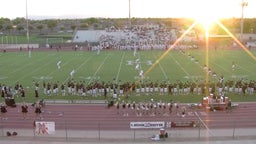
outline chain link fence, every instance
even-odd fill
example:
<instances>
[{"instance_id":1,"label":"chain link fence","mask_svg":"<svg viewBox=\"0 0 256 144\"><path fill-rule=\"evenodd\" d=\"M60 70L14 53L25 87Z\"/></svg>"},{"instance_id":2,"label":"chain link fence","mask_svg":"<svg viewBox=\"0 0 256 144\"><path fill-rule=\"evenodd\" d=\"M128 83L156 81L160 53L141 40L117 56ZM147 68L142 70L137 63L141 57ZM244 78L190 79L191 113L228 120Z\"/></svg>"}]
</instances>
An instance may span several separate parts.
<instances>
[{"instance_id":1,"label":"chain link fence","mask_svg":"<svg viewBox=\"0 0 256 144\"><path fill-rule=\"evenodd\" d=\"M39 139L59 139L67 141L72 140L86 141L90 140L95 141L101 141L110 140L121 141L125 140L130 141L149 141L154 140L151 138L161 134L160 128L142 128L132 129L127 125L119 124L118 122L114 125L110 125L104 121L100 122L89 122L91 123L81 122L63 121L58 120L58 122L51 121L49 122L54 122L54 132L50 134L40 132L39 134L36 130L34 120L27 120L15 121L1 120L0 127L0 137L6 137L8 132L12 135L15 131L18 134L14 137L17 137ZM249 138L255 138L256 134L256 129L255 131L256 124L253 120L249 120L246 122L241 122L246 125L236 125L237 122L230 122L232 126L211 129L207 127L199 121L194 126L190 126L186 125L173 127L167 126L164 127L165 132L167 133L167 136L159 140L189 140L212 139L226 139ZM255 123L255 127L250 127L245 123ZM214 121L216 124L222 121Z\"/></svg>"}]
</instances>

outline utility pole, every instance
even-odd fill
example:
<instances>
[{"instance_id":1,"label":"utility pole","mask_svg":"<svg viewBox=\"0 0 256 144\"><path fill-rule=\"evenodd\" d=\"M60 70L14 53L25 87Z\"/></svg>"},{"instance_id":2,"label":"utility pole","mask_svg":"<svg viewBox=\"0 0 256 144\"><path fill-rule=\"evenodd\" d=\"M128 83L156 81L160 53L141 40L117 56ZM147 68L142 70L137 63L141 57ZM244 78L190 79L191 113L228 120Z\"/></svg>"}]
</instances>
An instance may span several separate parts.
<instances>
[{"instance_id":1,"label":"utility pole","mask_svg":"<svg viewBox=\"0 0 256 144\"><path fill-rule=\"evenodd\" d=\"M31 48L29 46L29 42L30 44L29 39L29 26L28 13L28 2L27 1L29 0L26 0L26 30L27 42L27 46L29 57L30 59L31 55Z\"/></svg>"},{"instance_id":2,"label":"utility pole","mask_svg":"<svg viewBox=\"0 0 256 144\"><path fill-rule=\"evenodd\" d=\"M243 0L242 1L241 5L242 9L241 20L241 24L240 35L240 39L243 43L243 36L244 22L244 7L248 6L248 2L246 2Z\"/></svg>"},{"instance_id":3,"label":"utility pole","mask_svg":"<svg viewBox=\"0 0 256 144\"><path fill-rule=\"evenodd\" d=\"M129 1L129 27L131 30L131 9L130 0Z\"/></svg>"}]
</instances>

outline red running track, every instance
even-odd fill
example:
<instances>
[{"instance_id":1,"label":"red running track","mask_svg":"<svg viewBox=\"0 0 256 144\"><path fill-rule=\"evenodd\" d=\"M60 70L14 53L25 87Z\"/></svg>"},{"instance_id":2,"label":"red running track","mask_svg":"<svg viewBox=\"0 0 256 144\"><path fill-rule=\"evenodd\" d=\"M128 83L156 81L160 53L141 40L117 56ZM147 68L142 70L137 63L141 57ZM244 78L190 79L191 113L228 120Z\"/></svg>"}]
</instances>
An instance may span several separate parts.
<instances>
[{"instance_id":1,"label":"red running track","mask_svg":"<svg viewBox=\"0 0 256 144\"><path fill-rule=\"evenodd\" d=\"M105 130L129 130L130 122L140 121L143 122L147 121L182 122L189 122L193 121L197 122L201 121L203 125L206 125L209 129L218 128L256 128L256 114L256 103L239 103L239 105L230 112L223 111L207 112L203 109L194 109L188 108L188 105L184 105L187 109L187 113L185 117L183 117L176 113L175 109L172 114L168 116L164 116L159 114L155 116L145 115L137 117L134 110L128 110L129 116L122 116L122 109L120 109L118 114L116 107L109 108L104 104L55 104L47 105L41 110L43 111L42 115L43 119L37 119L34 110L34 106L29 106L29 111L27 117L28 119L24 120L22 116L21 110L21 106L19 105L15 108L8 107L8 111L6 114L7 120L0 120L0 128L20 128L29 129L33 128L34 121L54 121L57 129L61 129L84 130L98 130L99 128ZM198 115L197 117L196 112Z\"/></svg>"}]
</instances>

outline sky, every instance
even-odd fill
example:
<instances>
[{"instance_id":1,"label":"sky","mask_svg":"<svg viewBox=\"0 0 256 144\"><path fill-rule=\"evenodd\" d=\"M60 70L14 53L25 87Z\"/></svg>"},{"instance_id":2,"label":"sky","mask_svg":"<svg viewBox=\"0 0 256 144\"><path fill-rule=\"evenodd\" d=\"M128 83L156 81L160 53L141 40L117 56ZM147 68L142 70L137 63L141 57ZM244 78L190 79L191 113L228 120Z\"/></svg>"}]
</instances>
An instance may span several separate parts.
<instances>
[{"instance_id":1,"label":"sky","mask_svg":"<svg viewBox=\"0 0 256 144\"><path fill-rule=\"evenodd\" d=\"M27 6L26 4L26 0L0 0L1 5L0 12L0 17L8 18L13 19L18 17L22 17L26 18L26 7L29 20L30 19L57 18L61 19L64 18L85 18L92 17L115 18L129 18L129 0L27 0ZM241 4L243 0L130 0L130 11L131 17L144 18L193 18L201 16L206 17L231 18L233 17L240 18L242 14L242 9ZM256 18L256 0L245 0L243 1L248 2L248 6L244 7L244 17L251 18Z\"/></svg>"}]
</instances>

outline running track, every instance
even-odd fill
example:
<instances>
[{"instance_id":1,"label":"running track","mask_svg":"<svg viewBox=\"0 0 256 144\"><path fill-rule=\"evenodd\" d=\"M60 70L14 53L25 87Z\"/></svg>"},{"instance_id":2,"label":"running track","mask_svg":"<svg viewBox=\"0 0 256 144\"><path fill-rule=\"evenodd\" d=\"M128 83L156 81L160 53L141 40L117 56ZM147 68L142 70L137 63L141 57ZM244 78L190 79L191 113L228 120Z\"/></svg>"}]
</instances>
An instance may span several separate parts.
<instances>
[{"instance_id":1,"label":"running track","mask_svg":"<svg viewBox=\"0 0 256 144\"><path fill-rule=\"evenodd\" d=\"M109 108L104 104L51 104L45 106L42 113L43 119L41 120L36 119L33 106L29 106L28 119L24 120L22 117L20 105L18 104L16 108L8 107L8 111L6 115L9 118L6 120L0 120L0 127L7 129L10 128L29 129L33 128L33 123L35 120L40 121L54 121L56 125L56 129L86 130L98 130L99 128L103 130L128 130L131 128L129 126L130 122L139 121L161 121L168 122L172 121L179 122L184 122L195 121L199 122L199 118L194 114L197 113L200 118L203 122L209 129L222 128L256 128L256 114L256 103L238 103L240 104L229 113L225 111L207 112L203 109L187 109L188 113L185 117L181 117L174 112L168 116L157 115L159 116L151 116L147 115L138 117L131 111L129 111L129 116L125 116L117 113L117 109L114 107Z\"/></svg>"}]
</instances>

